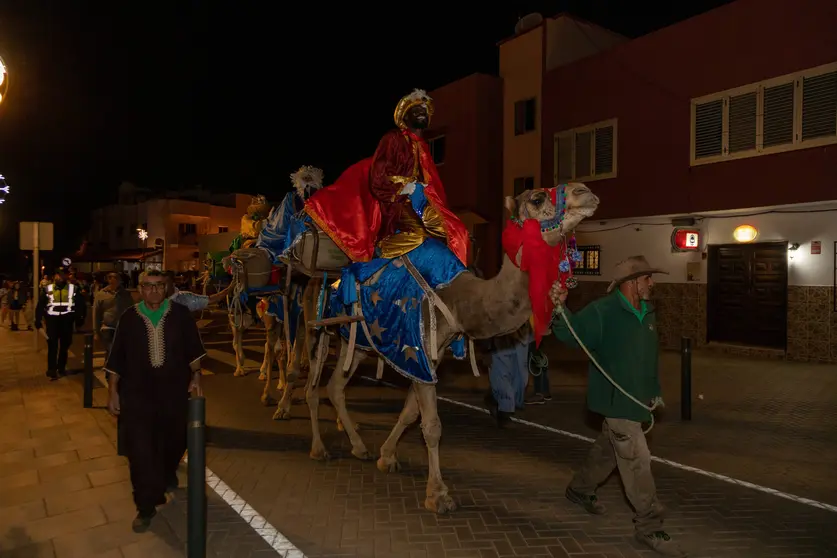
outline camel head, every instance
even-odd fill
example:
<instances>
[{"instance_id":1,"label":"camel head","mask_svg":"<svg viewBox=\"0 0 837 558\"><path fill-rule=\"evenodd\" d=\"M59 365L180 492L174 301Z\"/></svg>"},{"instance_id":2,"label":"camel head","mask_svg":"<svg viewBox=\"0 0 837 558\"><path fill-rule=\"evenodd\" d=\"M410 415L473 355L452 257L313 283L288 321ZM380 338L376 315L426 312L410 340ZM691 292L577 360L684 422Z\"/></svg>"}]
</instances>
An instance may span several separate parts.
<instances>
[{"instance_id":1,"label":"camel head","mask_svg":"<svg viewBox=\"0 0 837 558\"><path fill-rule=\"evenodd\" d=\"M507 197L505 201L505 206L514 221L522 222L528 219L535 219L540 222L543 238L551 247L560 243L564 235L572 232L581 220L592 215L597 207L599 200L588 187L581 183L570 183L551 189L540 189L526 190L515 198Z\"/></svg>"}]
</instances>

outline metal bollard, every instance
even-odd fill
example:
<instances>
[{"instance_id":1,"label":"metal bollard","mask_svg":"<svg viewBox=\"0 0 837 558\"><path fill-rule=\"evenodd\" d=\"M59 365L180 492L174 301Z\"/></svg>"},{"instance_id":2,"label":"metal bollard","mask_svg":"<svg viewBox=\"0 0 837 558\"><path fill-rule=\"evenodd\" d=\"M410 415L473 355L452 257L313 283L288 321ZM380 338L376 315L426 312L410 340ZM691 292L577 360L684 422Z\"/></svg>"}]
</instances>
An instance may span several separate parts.
<instances>
[{"instance_id":1,"label":"metal bollard","mask_svg":"<svg viewBox=\"0 0 837 558\"><path fill-rule=\"evenodd\" d=\"M691 338L683 337L681 339L681 420L686 421L690 421L692 417L692 377L692 361L691 363L692 353Z\"/></svg>"},{"instance_id":2,"label":"metal bollard","mask_svg":"<svg viewBox=\"0 0 837 558\"><path fill-rule=\"evenodd\" d=\"M94 337L92 333L85 335L84 339L83 366L83 404L84 408L92 408L93 404L93 387L94 383L93 366L93 349Z\"/></svg>"},{"instance_id":3,"label":"metal bollard","mask_svg":"<svg viewBox=\"0 0 837 558\"><path fill-rule=\"evenodd\" d=\"M187 558L205 558L206 554L207 520L206 477L205 430L205 397L192 397L189 402L189 408L187 437L188 457L187 468L188 472L187 503Z\"/></svg>"}]
</instances>

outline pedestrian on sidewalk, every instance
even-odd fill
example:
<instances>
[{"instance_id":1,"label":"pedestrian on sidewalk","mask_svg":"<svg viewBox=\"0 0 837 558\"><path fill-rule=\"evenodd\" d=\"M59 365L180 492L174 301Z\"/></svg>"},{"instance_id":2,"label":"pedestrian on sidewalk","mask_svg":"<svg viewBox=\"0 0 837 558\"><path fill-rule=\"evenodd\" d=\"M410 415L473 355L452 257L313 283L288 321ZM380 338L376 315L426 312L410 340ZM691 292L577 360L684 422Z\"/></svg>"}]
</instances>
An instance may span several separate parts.
<instances>
[{"instance_id":1,"label":"pedestrian on sidewalk","mask_svg":"<svg viewBox=\"0 0 837 558\"><path fill-rule=\"evenodd\" d=\"M585 461L575 474L566 491L566 497L592 514L601 515L607 510L597 499L596 490L617 468L627 496L635 511L635 539L661 555L678 557L687 556L681 548L663 529L663 508L657 499L655 483L651 470L651 457L642 424L651 420L651 413L619 392L591 362L588 375L587 405L590 410L603 416L602 432L595 441ZM568 292L557 284L551 289L550 296L558 313L563 312L586 348L594 353L600 365L619 385L639 401L650 403L661 395L658 371L658 338L655 313L650 301L654 282L652 275L667 272L651 267L644 256L634 256L617 264L607 295L574 314L564 307ZM559 340L572 346L579 346L562 317L554 316L553 331Z\"/></svg>"},{"instance_id":2,"label":"pedestrian on sidewalk","mask_svg":"<svg viewBox=\"0 0 837 558\"><path fill-rule=\"evenodd\" d=\"M189 392L201 395L200 380L201 360L206 354L195 321L186 307L173 303L166 298L166 277L157 270L143 272L139 279L141 302L125 311L119 321L105 371L110 375L108 408L112 414L119 416L137 512L132 528L136 533L147 530L158 506L166 502L166 492L178 488L177 469L185 450Z\"/></svg>"},{"instance_id":3,"label":"pedestrian on sidewalk","mask_svg":"<svg viewBox=\"0 0 837 558\"><path fill-rule=\"evenodd\" d=\"M40 295L35 317L35 328L39 331L45 320L48 351L48 363L46 375L52 380L56 380L60 376L65 375L69 349L73 339L74 327L81 328L84 324L87 309L85 301L76 285L68 281L65 271L59 267L54 276L53 282L46 285Z\"/></svg>"},{"instance_id":4,"label":"pedestrian on sidewalk","mask_svg":"<svg viewBox=\"0 0 837 558\"><path fill-rule=\"evenodd\" d=\"M10 282L4 280L0 282L0 325L4 325L9 312L8 294L10 291Z\"/></svg>"},{"instance_id":5,"label":"pedestrian on sidewalk","mask_svg":"<svg viewBox=\"0 0 837 558\"><path fill-rule=\"evenodd\" d=\"M489 371L490 392L486 394L485 401L492 416L496 418L499 427L503 427L510 422L516 410L523 408L525 392L528 379L528 371L527 364L529 343L532 339L532 331L528 322L517 331L511 334L498 337L492 341L491 360Z\"/></svg>"},{"instance_id":6,"label":"pedestrian on sidewalk","mask_svg":"<svg viewBox=\"0 0 837 558\"><path fill-rule=\"evenodd\" d=\"M126 309L134 305L133 297L129 291L123 287L120 276L116 272L112 272L107 275L107 286L98 290L95 295L93 311L93 331L97 338L104 344L106 356L110 354L113 338L119 319Z\"/></svg>"},{"instance_id":7,"label":"pedestrian on sidewalk","mask_svg":"<svg viewBox=\"0 0 837 558\"><path fill-rule=\"evenodd\" d=\"M26 292L22 287L21 283L18 281L12 284L11 288L7 294L10 316L10 329L13 331L18 331L22 321L27 322L21 312L24 308L27 300Z\"/></svg>"}]
</instances>

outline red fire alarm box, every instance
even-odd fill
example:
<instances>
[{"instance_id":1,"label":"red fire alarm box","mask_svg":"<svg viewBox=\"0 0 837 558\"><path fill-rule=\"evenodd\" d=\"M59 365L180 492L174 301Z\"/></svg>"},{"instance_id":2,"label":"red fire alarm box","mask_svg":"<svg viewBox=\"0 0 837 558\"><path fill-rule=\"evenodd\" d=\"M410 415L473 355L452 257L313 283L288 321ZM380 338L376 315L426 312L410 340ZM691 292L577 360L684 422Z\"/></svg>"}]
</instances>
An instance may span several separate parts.
<instances>
[{"instance_id":1,"label":"red fire alarm box","mask_svg":"<svg viewBox=\"0 0 837 558\"><path fill-rule=\"evenodd\" d=\"M686 228L677 228L673 231L671 240L672 246L672 250L676 252L682 252L699 251L701 239L699 230Z\"/></svg>"}]
</instances>

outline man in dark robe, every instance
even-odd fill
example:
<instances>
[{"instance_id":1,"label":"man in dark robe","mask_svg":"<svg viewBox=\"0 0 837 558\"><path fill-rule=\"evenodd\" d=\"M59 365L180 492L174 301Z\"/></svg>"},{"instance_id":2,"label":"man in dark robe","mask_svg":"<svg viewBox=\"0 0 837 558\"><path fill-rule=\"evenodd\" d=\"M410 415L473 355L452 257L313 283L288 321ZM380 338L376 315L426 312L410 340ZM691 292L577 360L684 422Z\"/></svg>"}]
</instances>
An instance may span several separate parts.
<instances>
[{"instance_id":1,"label":"man in dark robe","mask_svg":"<svg viewBox=\"0 0 837 558\"><path fill-rule=\"evenodd\" d=\"M206 354L195 322L187 308L166 298L167 279L159 271L149 271L142 274L139 285L142 301L125 312L120 319L105 369L111 375L109 409L112 414L119 416L124 445L124 452L129 461L130 475L138 514L133 523L133 530L138 533L147 530L158 506L166 502L166 492L177 487L177 468L186 448L186 435L189 392L195 391L200 396L200 361Z\"/></svg>"}]
</instances>

